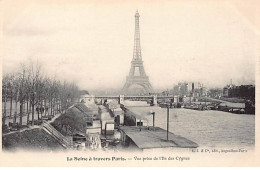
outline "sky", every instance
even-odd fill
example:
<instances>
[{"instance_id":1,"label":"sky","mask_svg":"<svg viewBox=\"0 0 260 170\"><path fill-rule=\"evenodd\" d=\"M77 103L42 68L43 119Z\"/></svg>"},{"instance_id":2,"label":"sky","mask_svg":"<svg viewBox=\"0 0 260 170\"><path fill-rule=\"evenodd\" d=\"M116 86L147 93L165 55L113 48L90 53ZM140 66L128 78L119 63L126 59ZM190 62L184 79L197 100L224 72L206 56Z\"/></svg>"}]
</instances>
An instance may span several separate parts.
<instances>
[{"instance_id":1,"label":"sky","mask_svg":"<svg viewBox=\"0 0 260 170\"><path fill-rule=\"evenodd\" d=\"M259 56L259 33L254 18L248 17L239 11L238 7L250 9L240 4L235 4L228 1L159 1L149 1L119 1L76 1L37 1L27 1L21 5L13 3L7 4L8 10L3 21L4 54L2 59L3 73L7 73L15 71L21 62L36 61L41 62L46 74L77 83L81 89L87 90L113 88L122 88L129 73L133 54L134 38L134 14L138 8L140 16L140 31L142 54L145 70L154 89L171 88L180 81L193 82L200 82L209 87L222 87L229 83L231 78L234 84L255 84L255 69L256 61ZM253 10L249 10L249 16L254 16Z\"/></svg>"}]
</instances>

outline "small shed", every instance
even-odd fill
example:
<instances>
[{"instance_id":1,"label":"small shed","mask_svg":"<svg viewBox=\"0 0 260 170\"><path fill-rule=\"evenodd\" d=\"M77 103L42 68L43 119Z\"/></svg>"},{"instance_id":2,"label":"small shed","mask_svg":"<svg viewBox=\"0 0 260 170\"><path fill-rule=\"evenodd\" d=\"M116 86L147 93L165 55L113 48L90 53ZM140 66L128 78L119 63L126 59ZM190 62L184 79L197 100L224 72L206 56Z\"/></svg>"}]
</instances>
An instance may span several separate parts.
<instances>
[{"instance_id":1,"label":"small shed","mask_svg":"<svg viewBox=\"0 0 260 170\"><path fill-rule=\"evenodd\" d=\"M100 120L93 120L92 125L93 126L87 126L86 133L87 134L92 134L96 133L97 134L101 134L101 124Z\"/></svg>"},{"instance_id":2,"label":"small shed","mask_svg":"<svg viewBox=\"0 0 260 170\"><path fill-rule=\"evenodd\" d=\"M120 107L113 110L113 111L115 118L115 123L118 125L123 125L124 123L124 112Z\"/></svg>"},{"instance_id":3,"label":"small shed","mask_svg":"<svg viewBox=\"0 0 260 170\"><path fill-rule=\"evenodd\" d=\"M101 133L104 134L113 134L114 132L114 117L108 112L104 112L100 114L101 126Z\"/></svg>"},{"instance_id":4,"label":"small shed","mask_svg":"<svg viewBox=\"0 0 260 170\"><path fill-rule=\"evenodd\" d=\"M147 126L148 124L148 119L143 116L136 114L128 110L127 111L124 115L124 125L129 126Z\"/></svg>"}]
</instances>

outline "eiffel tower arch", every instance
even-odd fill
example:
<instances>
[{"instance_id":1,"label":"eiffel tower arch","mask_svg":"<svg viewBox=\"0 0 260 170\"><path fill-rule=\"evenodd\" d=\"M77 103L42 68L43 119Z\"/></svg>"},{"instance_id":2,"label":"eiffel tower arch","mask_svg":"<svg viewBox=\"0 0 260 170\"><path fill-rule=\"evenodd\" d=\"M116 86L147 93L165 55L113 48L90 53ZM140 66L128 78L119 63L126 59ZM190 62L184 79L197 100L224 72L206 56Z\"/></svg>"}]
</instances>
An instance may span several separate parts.
<instances>
[{"instance_id":1,"label":"eiffel tower arch","mask_svg":"<svg viewBox=\"0 0 260 170\"><path fill-rule=\"evenodd\" d=\"M122 90L124 94L128 94L132 92L131 91L130 87L134 85L137 85L142 87L146 94L150 93L154 93L152 86L149 81L149 77L146 75L143 64L141 53L140 37L139 20L140 14L139 16L138 10L135 15L135 32L134 45L133 58L131 62L131 66L129 74L130 75L126 77L126 82Z\"/></svg>"}]
</instances>

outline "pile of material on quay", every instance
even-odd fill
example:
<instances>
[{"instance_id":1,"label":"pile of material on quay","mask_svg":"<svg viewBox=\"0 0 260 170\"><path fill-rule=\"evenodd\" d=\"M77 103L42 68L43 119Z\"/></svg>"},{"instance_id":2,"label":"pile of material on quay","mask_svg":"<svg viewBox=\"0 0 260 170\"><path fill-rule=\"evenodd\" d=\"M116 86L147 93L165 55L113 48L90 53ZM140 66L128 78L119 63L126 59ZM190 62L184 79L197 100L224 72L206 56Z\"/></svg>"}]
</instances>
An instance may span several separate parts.
<instances>
[{"instance_id":1,"label":"pile of material on quay","mask_svg":"<svg viewBox=\"0 0 260 170\"><path fill-rule=\"evenodd\" d=\"M63 148L60 144L56 143L58 142L41 128L35 128L33 129L27 129L21 132L16 132L8 134L2 136L2 145L3 151L18 151L20 150L33 151L37 150L46 151L62 150Z\"/></svg>"}]
</instances>

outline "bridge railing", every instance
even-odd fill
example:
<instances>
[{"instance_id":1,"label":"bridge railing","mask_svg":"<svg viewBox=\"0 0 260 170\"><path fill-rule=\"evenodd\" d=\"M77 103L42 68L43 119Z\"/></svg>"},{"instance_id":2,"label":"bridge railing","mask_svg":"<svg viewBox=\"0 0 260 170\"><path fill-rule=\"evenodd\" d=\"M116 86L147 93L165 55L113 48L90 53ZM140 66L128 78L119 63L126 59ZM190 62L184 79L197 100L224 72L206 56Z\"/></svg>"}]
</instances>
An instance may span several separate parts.
<instances>
[{"instance_id":1,"label":"bridge railing","mask_svg":"<svg viewBox=\"0 0 260 170\"><path fill-rule=\"evenodd\" d=\"M116 96L96 96L84 97L87 98L94 98L109 99L116 99L120 98L120 95ZM127 96L125 94L123 98L151 98L155 97L152 95L148 96L150 95L144 96ZM176 96L155 96L158 98L173 98Z\"/></svg>"}]
</instances>

